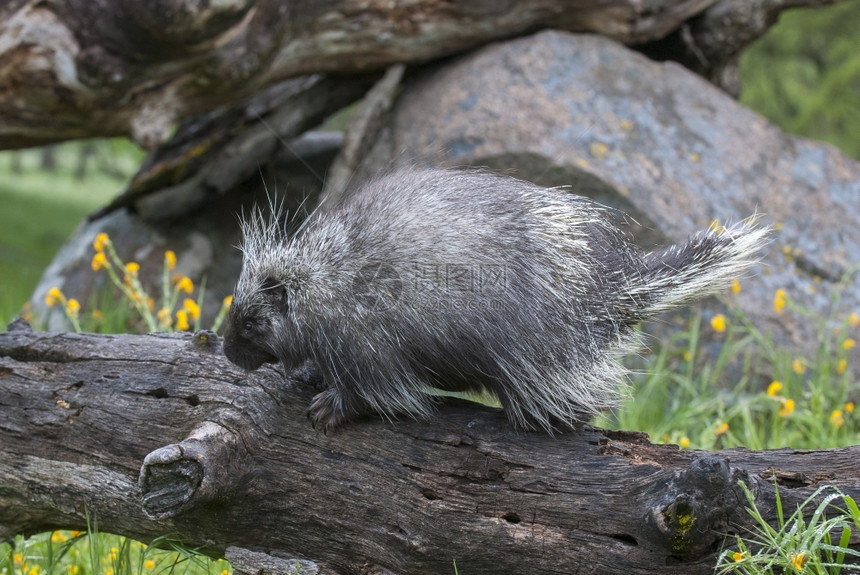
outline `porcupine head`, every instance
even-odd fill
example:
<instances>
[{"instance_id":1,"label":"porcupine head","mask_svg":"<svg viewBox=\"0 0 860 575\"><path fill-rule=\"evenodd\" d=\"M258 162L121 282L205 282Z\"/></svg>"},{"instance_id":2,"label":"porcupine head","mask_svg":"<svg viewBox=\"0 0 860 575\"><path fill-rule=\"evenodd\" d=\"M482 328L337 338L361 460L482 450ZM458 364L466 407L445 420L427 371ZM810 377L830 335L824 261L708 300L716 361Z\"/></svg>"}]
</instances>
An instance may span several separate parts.
<instances>
[{"instance_id":1,"label":"porcupine head","mask_svg":"<svg viewBox=\"0 0 860 575\"><path fill-rule=\"evenodd\" d=\"M623 395L624 370L618 358L636 348L635 323L723 289L755 260L752 256L766 241L767 231L749 220L726 229L701 231L681 244L641 254L612 223L604 208L573 194L483 172L412 168L388 174L356 189L336 206L313 213L298 236L288 240L276 219L257 210L243 223L244 261L226 326L224 350L230 360L249 371L267 362L281 362L288 371L309 359L317 365L328 388L314 398L309 410L312 422L326 430L360 414L428 416L434 407L428 387L457 391L489 391L497 396L514 427L551 432L571 428L598 412L615 407ZM496 296L503 306L430 307L419 305L420 282L404 281L401 295L387 310L371 309L356 297L353 280L372 260L388 262L402 278L411 273L410 262L420 262L424 267L443 271L452 261L471 271L501 265L511 271ZM443 284L442 296L455 297L455 285Z\"/></svg>"},{"instance_id":2,"label":"porcupine head","mask_svg":"<svg viewBox=\"0 0 860 575\"><path fill-rule=\"evenodd\" d=\"M265 215L261 209L255 207L250 216L242 222L243 242L243 269L236 287L225 327L224 352L231 361L246 370L253 371L265 363L282 362L286 370L301 361L298 350L290 342L298 341L298 334L293 323L287 320L290 304L289 289L299 290L308 277L308 272L292 261L286 244L282 242L283 232L280 226L278 210L272 204L270 215Z\"/></svg>"}]
</instances>

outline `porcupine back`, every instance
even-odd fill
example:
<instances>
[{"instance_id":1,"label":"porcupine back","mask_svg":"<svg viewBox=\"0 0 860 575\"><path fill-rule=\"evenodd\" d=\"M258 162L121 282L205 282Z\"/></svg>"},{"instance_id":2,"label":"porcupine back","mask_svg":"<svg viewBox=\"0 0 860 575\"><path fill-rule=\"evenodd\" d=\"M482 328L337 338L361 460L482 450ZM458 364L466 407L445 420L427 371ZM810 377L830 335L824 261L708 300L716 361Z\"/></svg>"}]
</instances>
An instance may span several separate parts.
<instances>
[{"instance_id":1,"label":"porcupine back","mask_svg":"<svg viewBox=\"0 0 860 575\"><path fill-rule=\"evenodd\" d=\"M326 381L338 391L337 406L348 417L372 409L391 418L403 413L421 417L430 415L434 400L427 387L449 390L489 390L498 396L512 422L521 429L565 429L597 412L616 406L626 387L619 357L637 348L632 324L721 289L746 266L765 234L746 223L720 234L713 230L695 235L685 244L641 255L613 225L606 210L580 196L482 172L410 169L391 173L350 192L336 204L318 210L292 242L259 229L251 258L266 260L292 282L288 312L292 327L276 344L279 358L312 358Z\"/></svg>"}]
</instances>

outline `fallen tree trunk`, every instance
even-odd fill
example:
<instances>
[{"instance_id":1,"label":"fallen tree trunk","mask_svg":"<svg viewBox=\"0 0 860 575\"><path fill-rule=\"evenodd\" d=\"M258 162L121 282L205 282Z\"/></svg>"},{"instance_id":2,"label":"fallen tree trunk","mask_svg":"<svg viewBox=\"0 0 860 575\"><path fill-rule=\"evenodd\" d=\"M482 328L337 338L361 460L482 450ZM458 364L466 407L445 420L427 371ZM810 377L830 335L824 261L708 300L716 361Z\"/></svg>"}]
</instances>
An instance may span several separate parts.
<instances>
[{"instance_id":1,"label":"fallen tree trunk","mask_svg":"<svg viewBox=\"0 0 860 575\"><path fill-rule=\"evenodd\" d=\"M283 79L322 72L361 73L400 62L415 63L445 56L492 41L546 27L602 33L628 43L658 39L717 0L565 0L533 0L494 2L441 2L434 0L385 1L343 0L323 2L300 0L243 0L202 4L196 1L146 2L131 0L43 2L19 0L0 8L0 115L4 120L0 133L0 148L28 147L65 139L128 135L146 148L166 141L173 124L193 115L239 100Z\"/></svg>"},{"instance_id":2,"label":"fallen tree trunk","mask_svg":"<svg viewBox=\"0 0 860 575\"><path fill-rule=\"evenodd\" d=\"M432 421L387 423L374 419L353 423L326 435L312 429L305 415L314 387L266 367L248 375L226 361L214 333L139 336L33 332L19 324L0 336L0 539L59 528L83 528L87 512L97 519L99 529L147 541L167 533L214 555L226 555L240 572L287 571L300 561L302 573L452 573L454 560L460 573L710 573L724 537L750 526L738 480L751 486L763 511L773 517L773 468L785 480L779 490L786 509L791 509L823 481L856 497L860 496L860 449L701 452L650 444L643 434L590 429L555 437L512 431L500 411L456 401L442 407Z\"/></svg>"},{"instance_id":3,"label":"fallen tree trunk","mask_svg":"<svg viewBox=\"0 0 860 575\"><path fill-rule=\"evenodd\" d=\"M485 44L546 28L602 34L629 45L659 41L714 4L718 0L509 0L501 2L443 2L436 0L331 0L324 2L301 0L242 0L208 3L186 0L151 2L128 0L42 2L38 0L13 0L0 6L0 149L31 147L69 139L127 135L148 149L167 141L175 123L238 101L288 78L317 73L354 74L383 69L393 64L426 62ZM694 55L708 74L750 42L766 25L733 33L722 13L738 11L734 4L746 4L748 0L723 0L715 22L688 29L680 42L685 60ZM823 3L830 0L768 0L747 13L773 15L786 6ZM728 46L724 58L720 45ZM718 36L720 43L707 41Z\"/></svg>"}]
</instances>

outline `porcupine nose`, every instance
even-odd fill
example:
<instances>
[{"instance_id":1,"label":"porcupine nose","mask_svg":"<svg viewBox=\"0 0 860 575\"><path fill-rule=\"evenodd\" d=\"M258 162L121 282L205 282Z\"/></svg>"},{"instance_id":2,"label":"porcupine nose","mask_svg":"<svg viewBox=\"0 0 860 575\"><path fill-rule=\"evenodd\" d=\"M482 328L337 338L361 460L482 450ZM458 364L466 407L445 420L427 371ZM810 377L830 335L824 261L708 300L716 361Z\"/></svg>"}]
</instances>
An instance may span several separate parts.
<instances>
[{"instance_id":1,"label":"porcupine nose","mask_svg":"<svg viewBox=\"0 0 860 575\"><path fill-rule=\"evenodd\" d=\"M229 325L228 325L225 331L223 348L225 355L231 362L247 371L252 371L257 369L265 363L276 363L279 361L277 357L270 353L255 346L247 339L236 335Z\"/></svg>"}]
</instances>

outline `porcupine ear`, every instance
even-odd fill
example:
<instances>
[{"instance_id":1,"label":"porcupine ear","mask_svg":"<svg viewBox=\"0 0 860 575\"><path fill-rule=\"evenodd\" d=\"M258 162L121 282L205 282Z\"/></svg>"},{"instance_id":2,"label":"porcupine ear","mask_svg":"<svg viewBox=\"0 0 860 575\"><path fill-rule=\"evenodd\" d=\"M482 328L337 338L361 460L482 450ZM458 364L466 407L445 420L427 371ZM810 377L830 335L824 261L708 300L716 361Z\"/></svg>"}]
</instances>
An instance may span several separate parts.
<instances>
[{"instance_id":1,"label":"porcupine ear","mask_svg":"<svg viewBox=\"0 0 860 575\"><path fill-rule=\"evenodd\" d=\"M267 301L283 315L288 311L288 303L286 287L283 283L272 277L268 277L263 281L262 292Z\"/></svg>"}]
</instances>

